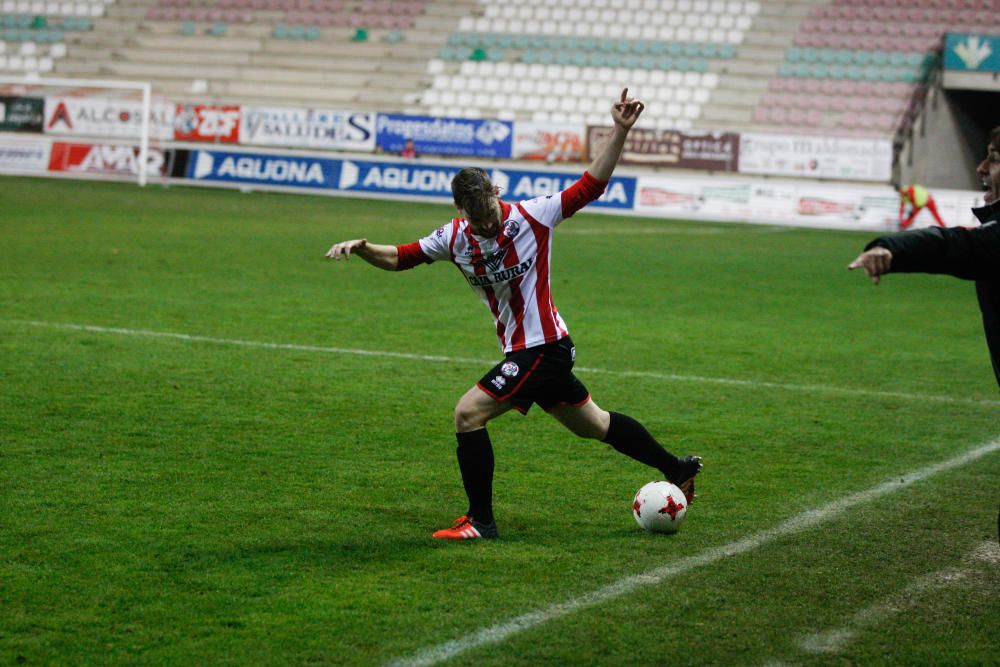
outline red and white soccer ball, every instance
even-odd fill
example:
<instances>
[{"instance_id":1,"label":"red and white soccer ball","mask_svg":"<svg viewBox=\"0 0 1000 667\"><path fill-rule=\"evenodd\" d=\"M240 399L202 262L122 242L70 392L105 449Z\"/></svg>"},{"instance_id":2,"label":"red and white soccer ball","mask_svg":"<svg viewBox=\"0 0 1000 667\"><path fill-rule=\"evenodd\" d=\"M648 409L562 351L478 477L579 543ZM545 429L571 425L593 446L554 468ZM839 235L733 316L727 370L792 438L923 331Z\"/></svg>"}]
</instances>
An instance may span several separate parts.
<instances>
[{"instance_id":1,"label":"red and white soccer ball","mask_svg":"<svg viewBox=\"0 0 1000 667\"><path fill-rule=\"evenodd\" d=\"M632 507L634 516L638 524L646 531L658 533L673 533L677 531L685 518L688 503L682 491L675 485L666 481L654 481L645 485L636 493Z\"/></svg>"}]
</instances>

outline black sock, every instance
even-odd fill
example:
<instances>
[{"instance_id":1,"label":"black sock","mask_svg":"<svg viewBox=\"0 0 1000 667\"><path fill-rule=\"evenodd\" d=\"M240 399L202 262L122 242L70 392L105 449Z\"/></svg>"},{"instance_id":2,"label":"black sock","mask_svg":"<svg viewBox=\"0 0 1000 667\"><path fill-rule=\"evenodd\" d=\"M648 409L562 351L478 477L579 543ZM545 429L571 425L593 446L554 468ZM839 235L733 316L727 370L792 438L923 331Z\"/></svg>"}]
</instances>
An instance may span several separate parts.
<instances>
[{"instance_id":1,"label":"black sock","mask_svg":"<svg viewBox=\"0 0 1000 667\"><path fill-rule=\"evenodd\" d=\"M469 515L481 523L490 523L494 521L492 502L492 486L494 467L494 455L488 431L484 428L478 430L456 434L458 446L456 451L463 482L469 501Z\"/></svg>"},{"instance_id":2,"label":"black sock","mask_svg":"<svg viewBox=\"0 0 1000 667\"><path fill-rule=\"evenodd\" d=\"M618 451L640 462L658 469L669 479L679 459L663 448L649 432L636 420L626 415L610 411L610 423L608 431L603 441Z\"/></svg>"}]
</instances>

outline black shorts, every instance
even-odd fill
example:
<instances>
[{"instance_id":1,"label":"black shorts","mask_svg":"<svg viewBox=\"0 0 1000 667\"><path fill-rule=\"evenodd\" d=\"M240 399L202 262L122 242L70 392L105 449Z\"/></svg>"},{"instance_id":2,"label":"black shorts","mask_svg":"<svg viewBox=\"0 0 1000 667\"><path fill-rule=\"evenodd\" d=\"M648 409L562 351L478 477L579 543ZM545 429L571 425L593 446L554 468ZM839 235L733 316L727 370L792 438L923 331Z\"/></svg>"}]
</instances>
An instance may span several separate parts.
<instances>
[{"instance_id":1,"label":"black shorts","mask_svg":"<svg viewBox=\"0 0 1000 667\"><path fill-rule=\"evenodd\" d=\"M476 385L482 390L497 401L512 401L513 407L524 415L534 402L546 411L558 405L583 405L590 397L589 391L572 372L575 359L575 347L568 337L552 343L508 353L505 359L484 375Z\"/></svg>"}]
</instances>

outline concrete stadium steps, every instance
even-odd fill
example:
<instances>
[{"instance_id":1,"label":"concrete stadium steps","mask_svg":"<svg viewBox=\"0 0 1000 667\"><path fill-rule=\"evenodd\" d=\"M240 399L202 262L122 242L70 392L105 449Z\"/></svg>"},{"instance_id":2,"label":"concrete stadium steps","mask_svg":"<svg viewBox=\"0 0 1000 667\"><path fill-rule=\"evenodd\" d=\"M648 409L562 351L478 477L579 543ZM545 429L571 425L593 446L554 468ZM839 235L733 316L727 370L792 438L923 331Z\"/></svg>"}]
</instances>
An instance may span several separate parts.
<instances>
[{"instance_id":1,"label":"concrete stadium steps","mask_svg":"<svg viewBox=\"0 0 1000 667\"><path fill-rule=\"evenodd\" d=\"M253 22L228 24L224 35L207 35L211 21L195 23L195 35L181 35L181 22L147 20L155 0L120 0L109 7L106 16L94 22L94 30L72 35L66 40L69 57L57 64L55 75L74 77L116 77L152 81L156 92L180 101L253 102L281 105L335 104L351 108L401 112L428 85L427 63L445 43L461 17L483 13L476 0L432 0L398 44L383 43L384 29L370 29L368 41L354 42L355 28L325 26L318 41L273 38L274 26L288 23L285 11L253 11Z\"/></svg>"},{"instance_id":2,"label":"concrete stadium steps","mask_svg":"<svg viewBox=\"0 0 1000 667\"><path fill-rule=\"evenodd\" d=\"M825 0L772 0L761 3L760 13L755 17L752 29L746 32L743 43L739 48L739 57L709 68L719 74L719 81L708 103L703 106L701 116L694 122L694 127L707 130L722 129L740 131L759 129L753 122L753 112L770 79L777 75L778 67L784 58L786 49L790 47L800 24L808 15L813 6L830 4Z\"/></svg>"}]
</instances>

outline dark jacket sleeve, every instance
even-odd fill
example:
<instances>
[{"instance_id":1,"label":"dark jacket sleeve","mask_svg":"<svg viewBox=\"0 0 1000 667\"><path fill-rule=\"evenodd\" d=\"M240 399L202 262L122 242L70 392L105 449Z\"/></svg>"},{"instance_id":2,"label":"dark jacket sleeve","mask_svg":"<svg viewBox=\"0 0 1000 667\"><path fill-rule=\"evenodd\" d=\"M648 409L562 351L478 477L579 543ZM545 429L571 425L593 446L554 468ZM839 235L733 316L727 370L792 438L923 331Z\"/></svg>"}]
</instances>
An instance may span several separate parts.
<instances>
[{"instance_id":1,"label":"dark jacket sleeve","mask_svg":"<svg viewBox=\"0 0 1000 667\"><path fill-rule=\"evenodd\" d=\"M886 247L892 253L891 272L919 272L951 275L959 278L971 280L994 279L1000 276L1000 223L992 222L979 227L969 228L959 227L945 228L937 227L915 230L875 239L866 246L866 250L876 246Z\"/></svg>"}]
</instances>

